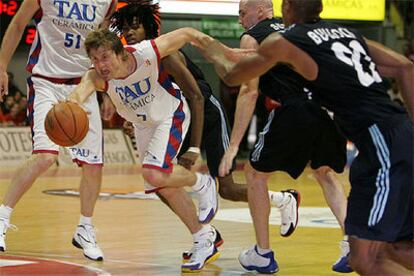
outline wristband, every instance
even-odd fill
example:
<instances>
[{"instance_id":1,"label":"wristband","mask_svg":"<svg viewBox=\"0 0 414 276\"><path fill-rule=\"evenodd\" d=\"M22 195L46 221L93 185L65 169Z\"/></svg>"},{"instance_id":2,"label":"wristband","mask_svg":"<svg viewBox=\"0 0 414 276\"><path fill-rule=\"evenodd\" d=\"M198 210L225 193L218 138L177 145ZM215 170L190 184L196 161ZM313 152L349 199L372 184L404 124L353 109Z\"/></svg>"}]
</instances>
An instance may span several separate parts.
<instances>
[{"instance_id":1,"label":"wristband","mask_svg":"<svg viewBox=\"0 0 414 276\"><path fill-rule=\"evenodd\" d=\"M201 152L199 147L189 147L187 151L188 152L197 153L195 154L200 154Z\"/></svg>"}]
</instances>

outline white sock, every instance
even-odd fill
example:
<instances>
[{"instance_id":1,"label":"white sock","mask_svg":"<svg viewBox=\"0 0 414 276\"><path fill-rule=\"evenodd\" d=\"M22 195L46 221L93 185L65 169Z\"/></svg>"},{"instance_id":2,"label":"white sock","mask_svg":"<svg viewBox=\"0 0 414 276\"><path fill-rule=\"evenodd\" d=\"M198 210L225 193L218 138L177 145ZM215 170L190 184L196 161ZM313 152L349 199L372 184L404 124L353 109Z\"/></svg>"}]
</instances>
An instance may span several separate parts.
<instances>
[{"instance_id":1,"label":"white sock","mask_svg":"<svg viewBox=\"0 0 414 276\"><path fill-rule=\"evenodd\" d=\"M271 252L271 249L263 249L258 245L256 245L258 253L261 255L267 254L267 253Z\"/></svg>"},{"instance_id":2,"label":"white sock","mask_svg":"<svg viewBox=\"0 0 414 276\"><path fill-rule=\"evenodd\" d=\"M82 225L89 224L87 225L92 225L92 217L86 217L82 215L80 215L80 217L79 224Z\"/></svg>"},{"instance_id":3,"label":"white sock","mask_svg":"<svg viewBox=\"0 0 414 276\"><path fill-rule=\"evenodd\" d=\"M284 198L284 194L283 192L279 192L269 191L269 196L271 200L276 206L276 207L280 208L284 203L285 205Z\"/></svg>"},{"instance_id":4,"label":"white sock","mask_svg":"<svg viewBox=\"0 0 414 276\"><path fill-rule=\"evenodd\" d=\"M200 192L203 189L204 185L202 181L203 176L204 178L203 174L197 172L195 173L197 178L196 182L192 187L191 185L192 190L196 192Z\"/></svg>"},{"instance_id":5,"label":"white sock","mask_svg":"<svg viewBox=\"0 0 414 276\"><path fill-rule=\"evenodd\" d=\"M8 206L6 206L2 204L1 206L0 204L0 217L2 218L6 218L4 219L10 220L10 217L13 210L14 209Z\"/></svg>"},{"instance_id":6,"label":"white sock","mask_svg":"<svg viewBox=\"0 0 414 276\"><path fill-rule=\"evenodd\" d=\"M194 242L195 241L200 240L202 235L210 231L212 231L212 229L210 228L212 228L210 224L206 224L201 226L203 227L197 232L193 234L192 234Z\"/></svg>"}]
</instances>

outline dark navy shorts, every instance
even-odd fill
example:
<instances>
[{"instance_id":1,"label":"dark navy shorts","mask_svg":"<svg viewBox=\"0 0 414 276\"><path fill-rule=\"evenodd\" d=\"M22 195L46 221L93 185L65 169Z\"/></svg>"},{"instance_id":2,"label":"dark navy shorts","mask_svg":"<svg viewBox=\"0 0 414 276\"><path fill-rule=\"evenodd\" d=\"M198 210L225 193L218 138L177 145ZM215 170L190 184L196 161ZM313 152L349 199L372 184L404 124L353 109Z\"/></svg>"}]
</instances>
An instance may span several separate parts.
<instances>
[{"instance_id":1,"label":"dark navy shorts","mask_svg":"<svg viewBox=\"0 0 414 276\"><path fill-rule=\"evenodd\" d=\"M346 234L355 236L362 239L390 242L413 240L414 222L413 210L414 206L413 200L414 196L413 190L414 182L413 165L414 151L414 126L406 114L398 114L384 122L372 125L354 142L360 152L351 166L350 173L351 190L348 202L347 216L345 223Z\"/></svg>"},{"instance_id":2,"label":"dark navy shorts","mask_svg":"<svg viewBox=\"0 0 414 276\"><path fill-rule=\"evenodd\" d=\"M311 169L316 169L322 166L328 166L338 173L343 172L346 162L346 146L347 140L339 131L337 127L326 111L322 109L319 105L310 100L301 98L296 101L287 103L272 111L269 115L268 121L264 128L260 133L254 149L250 156L250 162L253 168L261 172L285 171L294 179L300 176L304 169L310 163Z\"/></svg>"},{"instance_id":3,"label":"dark navy shorts","mask_svg":"<svg viewBox=\"0 0 414 276\"><path fill-rule=\"evenodd\" d=\"M207 164L210 174L214 177L218 177L218 171L221 160L225 152L229 146L229 142L230 130L229 125L224 108L219 100L211 94L208 98L205 98L204 113L204 123L202 139L202 148L205 152L206 156ZM186 152L189 146L189 142L191 135L191 126L187 134L183 145L180 151L179 157ZM235 160L233 161L232 172L235 168L236 164Z\"/></svg>"}]
</instances>

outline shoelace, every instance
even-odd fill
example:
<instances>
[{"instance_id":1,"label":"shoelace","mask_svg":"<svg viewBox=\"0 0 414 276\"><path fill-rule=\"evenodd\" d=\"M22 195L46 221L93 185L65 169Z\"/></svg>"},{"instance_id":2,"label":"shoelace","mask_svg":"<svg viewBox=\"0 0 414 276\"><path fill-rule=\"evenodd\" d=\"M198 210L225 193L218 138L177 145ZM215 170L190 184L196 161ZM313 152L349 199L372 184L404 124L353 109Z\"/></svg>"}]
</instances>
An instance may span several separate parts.
<instances>
[{"instance_id":1,"label":"shoelace","mask_svg":"<svg viewBox=\"0 0 414 276\"><path fill-rule=\"evenodd\" d=\"M203 241L195 241L192 250L192 255L190 259L190 263L195 263L199 262L201 256L201 251L203 248L212 246L212 242L208 239Z\"/></svg>"},{"instance_id":2,"label":"shoelace","mask_svg":"<svg viewBox=\"0 0 414 276\"><path fill-rule=\"evenodd\" d=\"M246 253L246 255L250 256L255 255L257 255L255 248L256 247L253 247L249 249Z\"/></svg>"},{"instance_id":3,"label":"shoelace","mask_svg":"<svg viewBox=\"0 0 414 276\"><path fill-rule=\"evenodd\" d=\"M86 225L82 225L85 230L86 234L88 237L92 245L95 246L97 245L95 232L99 232L97 231L99 230L92 225L84 224Z\"/></svg>"},{"instance_id":4,"label":"shoelace","mask_svg":"<svg viewBox=\"0 0 414 276\"><path fill-rule=\"evenodd\" d=\"M340 244L341 255L342 257L346 256L349 252L349 245L347 241L341 241Z\"/></svg>"},{"instance_id":5,"label":"shoelace","mask_svg":"<svg viewBox=\"0 0 414 276\"><path fill-rule=\"evenodd\" d=\"M213 243L214 243L216 237L215 236L216 232L213 227L212 230L205 233L201 234L201 237L207 235L207 234L210 235L211 239L210 241ZM192 248L191 248L189 252L191 255L191 259L193 255L192 255L197 249L197 248L195 244L199 242L194 242L194 244Z\"/></svg>"},{"instance_id":6,"label":"shoelace","mask_svg":"<svg viewBox=\"0 0 414 276\"><path fill-rule=\"evenodd\" d=\"M18 227L13 224L9 223L7 220L3 220L3 222L4 226L3 231L0 231L0 235L4 235L6 233L7 229L10 229L14 231L18 231Z\"/></svg>"},{"instance_id":7,"label":"shoelace","mask_svg":"<svg viewBox=\"0 0 414 276\"><path fill-rule=\"evenodd\" d=\"M279 208L281 210L285 208L287 205L288 207L288 205L292 199L292 195L290 193L284 192L284 194L289 200L285 203L280 205ZM272 196L273 198L273 195Z\"/></svg>"}]
</instances>

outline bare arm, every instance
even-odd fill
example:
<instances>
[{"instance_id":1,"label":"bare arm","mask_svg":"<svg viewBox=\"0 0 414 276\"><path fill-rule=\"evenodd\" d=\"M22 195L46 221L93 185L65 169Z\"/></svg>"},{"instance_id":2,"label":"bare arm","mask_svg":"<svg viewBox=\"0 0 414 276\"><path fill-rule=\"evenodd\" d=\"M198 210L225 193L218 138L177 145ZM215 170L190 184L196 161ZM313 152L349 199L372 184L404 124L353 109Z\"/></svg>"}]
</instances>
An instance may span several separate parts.
<instances>
[{"instance_id":1,"label":"bare arm","mask_svg":"<svg viewBox=\"0 0 414 276\"><path fill-rule=\"evenodd\" d=\"M109 27L111 22L110 21L111 17L116 10L118 2L117 0L112 0L112 2L107 14L104 20L104 21L100 26L100 28L107 28Z\"/></svg>"},{"instance_id":2,"label":"bare arm","mask_svg":"<svg viewBox=\"0 0 414 276\"><path fill-rule=\"evenodd\" d=\"M177 51L181 48L187 43L192 43L190 42L197 43L201 40L206 38L212 39L207 35L193 28L185 27L187 28L181 28L162 35L154 40L156 44L161 57L162 58L172 54Z\"/></svg>"},{"instance_id":3,"label":"bare arm","mask_svg":"<svg viewBox=\"0 0 414 276\"><path fill-rule=\"evenodd\" d=\"M204 115L204 98L196 81L190 71L187 69L184 58L180 52L177 52L164 58L162 62L169 74L174 77L175 81L182 90L186 98L189 99L189 103L191 111L191 128L190 147L195 147L200 148L203 133ZM189 152L184 154L179 162L182 165L189 168L194 164L199 155L193 152Z\"/></svg>"},{"instance_id":4,"label":"bare arm","mask_svg":"<svg viewBox=\"0 0 414 276\"><path fill-rule=\"evenodd\" d=\"M378 43L370 40L366 40L368 45L370 54L374 61L377 65L377 68L381 75L394 78L397 82L400 89L406 105L406 107L412 119L414 120L414 65L409 59Z\"/></svg>"},{"instance_id":5,"label":"bare arm","mask_svg":"<svg viewBox=\"0 0 414 276\"><path fill-rule=\"evenodd\" d=\"M81 81L76 87L70 94L68 97L68 100L79 104L83 104L89 97L92 94L96 91L104 91L105 89L105 81L101 78L98 75L94 69L90 69L92 70L87 71L85 75L83 76Z\"/></svg>"},{"instance_id":6,"label":"bare arm","mask_svg":"<svg viewBox=\"0 0 414 276\"><path fill-rule=\"evenodd\" d=\"M10 61L14 53L23 34L25 28L39 8L38 1L36 0L25 0L22 4L17 13L13 19L8 27L2 42L0 52L0 101L2 101L3 95L8 94L8 83L7 68Z\"/></svg>"},{"instance_id":7,"label":"bare arm","mask_svg":"<svg viewBox=\"0 0 414 276\"><path fill-rule=\"evenodd\" d=\"M255 78L245 83L242 84L238 95L233 126L231 135L229 148L226 151L220 163L219 174L223 177L229 173L232 167L233 161L236 156L242 139L248 127L254 112L255 107L259 92L258 90L259 78ZM241 49L256 49L260 46L255 39L249 35L244 35L241 40L240 45Z\"/></svg>"},{"instance_id":8,"label":"bare arm","mask_svg":"<svg viewBox=\"0 0 414 276\"><path fill-rule=\"evenodd\" d=\"M268 36L260 45L257 51L244 56L237 63L229 57L228 48L216 41L202 40L204 44L201 47L206 58L213 62L218 73L222 80L232 87L258 77L266 72L278 62L290 64L292 68L308 80L312 80L316 79L318 72L318 68L316 63L308 54L285 39L279 34L275 33ZM236 51L232 56L237 56ZM275 49L283 49L279 51L275 51Z\"/></svg>"}]
</instances>

